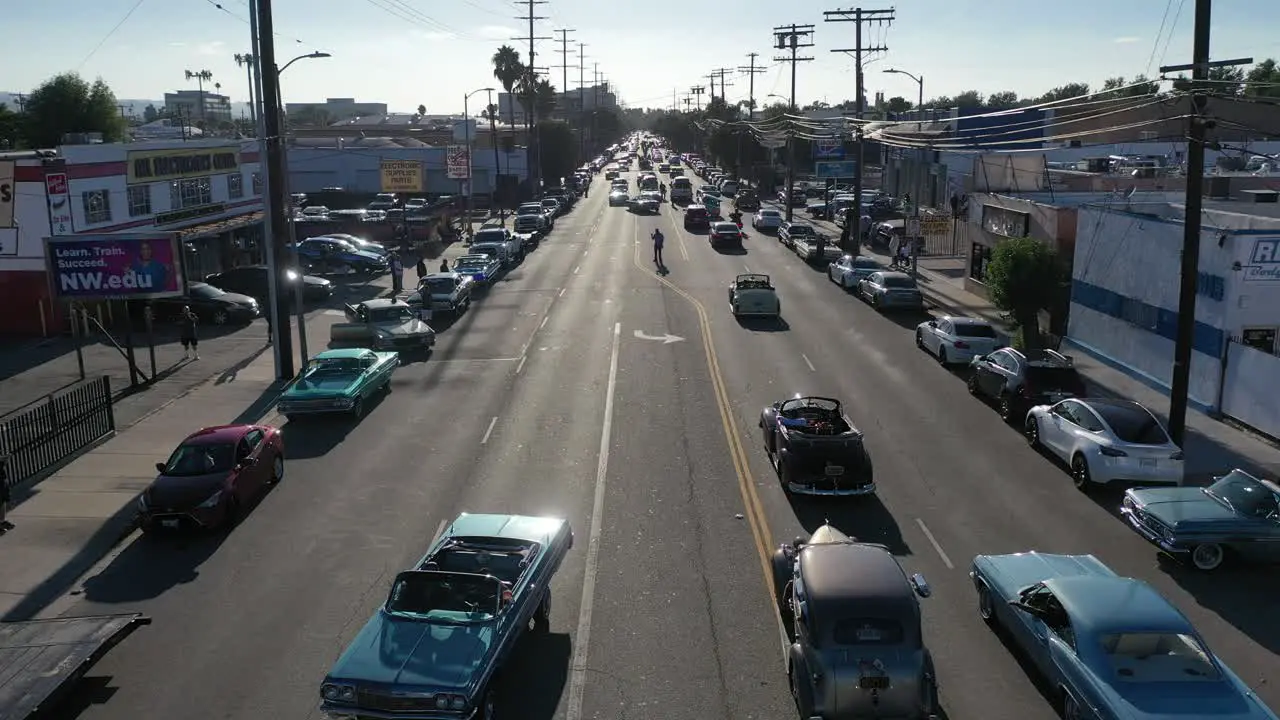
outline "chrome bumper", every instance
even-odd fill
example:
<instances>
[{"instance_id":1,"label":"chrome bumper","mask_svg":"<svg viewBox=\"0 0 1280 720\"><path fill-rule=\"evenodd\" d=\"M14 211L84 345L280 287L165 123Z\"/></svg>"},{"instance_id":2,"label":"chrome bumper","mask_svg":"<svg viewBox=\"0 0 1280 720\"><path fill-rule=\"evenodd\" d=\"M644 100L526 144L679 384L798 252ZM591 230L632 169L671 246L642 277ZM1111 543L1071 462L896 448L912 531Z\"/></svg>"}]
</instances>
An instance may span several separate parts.
<instances>
[{"instance_id":1,"label":"chrome bumper","mask_svg":"<svg viewBox=\"0 0 1280 720\"><path fill-rule=\"evenodd\" d=\"M1149 528L1137 517L1132 508L1123 507L1119 510L1128 523L1138 534L1163 551L1175 555L1190 552L1185 548L1180 548L1172 544Z\"/></svg>"},{"instance_id":2,"label":"chrome bumper","mask_svg":"<svg viewBox=\"0 0 1280 720\"><path fill-rule=\"evenodd\" d=\"M816 489L811 486L793 482L788 484L788 491L797 495L837 497L848 497L874 495L876 491L876 486L874 482L861 487L844 489Z\"/></svg>"},{"instance_id":3,"label":"chrome bumper","mask_svg":"<svg viewBox=\"0 0 1280 720\"><path fill-rule=\"evenodd\" d=\"M465 714L442 712L393 712L381 711L364 708L356 708L346 705L338 705L322 700L320 709L326 716L335 720L367 720L371 718L378 720L470 720L476 717L475 709Z\"/></svg>"}]
</instances>

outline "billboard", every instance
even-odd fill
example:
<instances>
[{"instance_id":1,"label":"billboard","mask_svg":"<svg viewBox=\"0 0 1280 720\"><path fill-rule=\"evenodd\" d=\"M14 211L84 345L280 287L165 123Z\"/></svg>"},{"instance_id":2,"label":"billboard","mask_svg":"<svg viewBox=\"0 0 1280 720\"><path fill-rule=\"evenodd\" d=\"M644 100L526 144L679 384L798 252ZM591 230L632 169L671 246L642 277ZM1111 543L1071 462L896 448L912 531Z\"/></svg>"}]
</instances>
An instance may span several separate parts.
<instances>
[{"instance_id":1,"label":"billboard","mask_svg":"<svg viewBox=\"0 0 1280 720\"><path fill-rule=\"evenodd\" d=\"M12 161L0 161L0 228L13 228L14 212L16 200L16 188L15 173L16 163Z\"/></svg>"},{"instance_id":2,"label":"billboard","mask_svg":"<svg viewBox=\"0 0 1280 720\"><path fill-rule=\"evenodd\" d=\"M460 145L452 145L447 147L447 178L461 180L469 179L471 174L469 147Z\"/></svg>"},{"instance_id":3,"label":"billboard","mask_svg":"<svg viewBox=\"0 0 1280 720\"><path fill-rule=\"evenodd\" d=\"M815 162L815 175L819 178L851 178L855 176L857 171L857 165L856 161L827 161L827 162Z\"/></svg>"},{"instance_id":4,"label":"billboard","mask_svg":"<svg viewBox=\"0 0 1280 720\"><path fill-rule=\"evenodd\" d=\"M812 141L813 155L814 159L829 160L843 160L845 156L843 140L840 138L820 138Z\"/></svg>"},{"instance_id":5,"label":"billboard","mask_svg":"<svg viewBox=\"0 0 1280 720\"><path fill-rule=\"evenodd\" d=\"M407 192L419 193L423 191L423 172L421 163L417 161L382 160L380 164L381 191L390 193Z\"/></svg>"},{"instance_id":6,"label":"billboard","mask_svg":"<svg viewBox=\"0 0 1280 720\"><path fill-rule=\"evenodd\" d=\"M63 172L50 172L45 175L46 191L49 213L51 233L56 236L62 236L74 234L73 219L70 202L69 181L67 174Z\"/></svg>"},{"instance_id":7,"label":"billboard","mask_svg":"<svg viewBox=\"0 0 1280 720\"><path fill-rule=\"evenodd\" d=\"M53 295L62 300L123 299L142 299L178 296L184 293L180 247L177 233L117 233L46 238L46 251Z\"/></svg>"},{"instance_id":8,"label":"billboard","mask_svg":"<svg viewBox=\"0 0 1280 720\"><path fill-rule=\"evenodd\" d=\"M239 171L240 149L238 144L222 147L133 151L127 154L127 181L128 185L208 176L215 174L231 174Z\"/></svg>"},{"instance_id":9,"label":"billboard","mask_svg":"<svg viewBox=\"0 0 1280 720\"><path fill-rule=\"evenodd\" d=\"M1248 282L1280 282L1280 237L1260 237L1254 240L1253 246L1249 253L1247 263L1241 264L1244 271L1243 281Z\"/></svg>"}]
</instances>

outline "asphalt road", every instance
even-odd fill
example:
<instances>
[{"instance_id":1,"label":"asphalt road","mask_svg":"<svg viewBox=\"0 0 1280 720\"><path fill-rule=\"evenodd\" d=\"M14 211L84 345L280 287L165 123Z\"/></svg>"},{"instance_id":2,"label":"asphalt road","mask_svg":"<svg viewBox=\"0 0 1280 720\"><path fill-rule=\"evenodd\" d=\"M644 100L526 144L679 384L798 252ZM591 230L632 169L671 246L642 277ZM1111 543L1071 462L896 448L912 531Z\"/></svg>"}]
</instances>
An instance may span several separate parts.
<instances>
[{"instance_id":1,"label":"asphalt road","mask_svg":"<svg viewBox=\"0 0 1280 720\"><path fill-rule=\"evenodd\" d=\"M1022 551L1094 552L1119 572L1152 581L1196 621L1215 649L1249 682L1258 683L1280 647L1270 607L1280 586L1266 574L1227 574L1210 582L1164 564L1114 516L1115 497L1096 501L1075 492L1063 471L1035 453L990 410L966 394L962 381L915 350L908 321L880 316L824 280L771 237L751 234L744 254L723 254L681 229L672 207L656 219L605 206L605 182L597 180L592 195L561 221L544 244L453 326L444 326L435 356L399 369L392 392L359 423L287 423L288 477L227 537L182 543L134 541L85 586L83 601L67 614L146 611L155 622L106 656L67 717L303 718L315 714L318 681L383 598L392 575L415 561L443 523L463 510L564 515L573 522L579 540L554 585L552 635L523 648L507 681L508 715L517 718L783 718L795 716L786 689L778 623L768 596L760 552L829 520L849 533L890 546L910 572L923 572L935 590L925 603L926 629L939 669L944 707L950 717L1031 720L1055 715L1014 658L978 619L967 569L973 554ZM880 487L880 497L856 502L789 502L765 460L756 423L761 406L798 392L840 396L867 435ZM785 325L737 323L728 312L725 287L735 274L749 270L771 274L783 298ZM660 225L667 236L665 277L654 274L648 234ZM1261 697L1280 707L1280 692L1258 684Z\"/></svg>"}]
</instances>

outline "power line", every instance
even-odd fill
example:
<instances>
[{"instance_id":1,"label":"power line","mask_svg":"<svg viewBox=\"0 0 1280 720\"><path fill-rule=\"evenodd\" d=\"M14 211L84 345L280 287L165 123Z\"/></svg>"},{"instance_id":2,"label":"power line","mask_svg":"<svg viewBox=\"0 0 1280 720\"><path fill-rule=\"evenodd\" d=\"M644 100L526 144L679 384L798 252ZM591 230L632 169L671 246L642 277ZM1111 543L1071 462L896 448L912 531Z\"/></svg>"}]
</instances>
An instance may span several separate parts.
<instances>
[{"instance_id":1,"label":"power line","mask_svg":"<svg viewBox=\"0 0 1280 720\"><path fill-rule=\"evenodd\" d=\"M712 71L713 80L712 83L712 97L714 100L715 94L714 87L715 83L714 78L718 78L720 83L720 99L727 104L726 87L725 75L734 71L734 68L725 68L721 67ZM733 83L727 83L730 85Z\"/></svg>"},{"instance_id":2,"label":"power line","mask_svg":"<svg viewBox=\"0 0 1280 720\"><path fill-rule=\"evenodd\" d=\"M748 54L750 61L750 65L746 67L738 66L738 71L746 74L749 79L749 119L754 120L754 114L756 105L754 88L755 86L755 75L765 73L768 69L764 67L757 67L756 60L760 55L757 53L753 52Z\"/></svg>"},{"instance_id":3,"label":"power line","mask_svg":"<svg viewBox=\"0 0 1280 720\"><path fill-rule=\"evenodd\" d=\"M789 54L774 58L775 62L785 62L791 64L790 111L797 112L796 95L796 87L797 67L800 62L814 61L814 57L799 57L798 50L814 46L812 39L814 32L814 25L798 25L794 24L786 26L778 26L773 29L775 40L775 48L781 50L789 50ZM788 152L787 173L787 200L785 204L786 222L793 221L793 205L792 201L795 178L795 143L794 134L789 132L787 143Z\"/></svg>"},{"instance_id":4,"label":"power line","mask_svg":"<svg viewBox=\"0 0 1280 720\"><path fill-rule=\"evenodd\" d=\"M141 6L146 0L138 0L128 11L117 24L108 31L105 35L82 60L78 67L83 68L84 66L105 44L130 18Z\"/></svg>"},{"instance_id":5,"label":"power line","mask_svg":"<svg viewBox=\"0 0 1280 720\"><path fill-rule=\"evenodd\" d=\"M579 134L580 159L585 160L586 156L586 141L585 124L583 121L586 112L585 103L585 50L586 44L579 42L578 44L579 75L578 98L579 122Z\"/></svg>"},{"instance_id":6,"label":"power line","mask_svg":"<svg viewBox=\"0 0 1280 720\"><path fill-rule=\"evenodd\" d=\"M577 31L573 29L555 29L552 33L558 33L561 46L556 52L562 55L562 59L561 64L554 66L562 69L562 91L567 93L569 89L568 84L569 56L572 52L569 48L569 34Z\"/></svg>"},{"instance_id":7,"label":"power line","mask_svg":"<svg viewBox=\"0 0 1280 720\"><path fill-rule=\"evenodd\" d=\"M535 27L536 21L548 18L536 15L536 6L548 4L549 0L520 0L527 8L527 13L514 19L527 21L528 33L526 38L511 38L515 40L528 40L528 60L523 88L526 100L524 110L528 147L532 150L533 161L529 169L536 170L536 174L532 173L529 179L531 190L537 193L542 183L540 146L535 128L534 97L537 81L536 51L535 44L537 40L550 40L554 38L536 36Z\"/></svg>"}]
</instances>

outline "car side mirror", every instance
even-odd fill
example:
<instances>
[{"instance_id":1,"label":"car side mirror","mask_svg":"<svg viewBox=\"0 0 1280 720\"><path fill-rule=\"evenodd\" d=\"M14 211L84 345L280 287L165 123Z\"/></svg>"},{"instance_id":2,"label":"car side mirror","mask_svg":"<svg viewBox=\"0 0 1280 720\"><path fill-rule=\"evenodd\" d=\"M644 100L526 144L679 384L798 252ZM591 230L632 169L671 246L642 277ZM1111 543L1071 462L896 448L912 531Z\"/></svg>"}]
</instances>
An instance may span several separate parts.
<instances>
[{"instance_id":1,"label":"car side mirror","mask_svg":"<svg viewBox=\"0 0 1280 720\"><path fill-rule=\"evenodd\" d=\"M984 362L988 361L989 357L989 356L985 355L981 355L974 358L975 362Z\"/></svg>"},{"instance_id":2,"label":"car side mirror","mask_svg":"<svg viewBox=\"0 0 1280 720\"><path fill-rule=\"evenodd\" d=\"M936 328L937 326L937 322L933 320L931 320L927 322L928 326L932 328Z\"/></svg>"},{"instance_id":3,"label":"car side mirror","mask_svg":"<svg viewBox=\"0 0 1280 720\"><path fill-rule=\"evenodd\" d=\"M1039 619L1044 619L1044 614L1041 609L1026 604L1020 600L1015 599L1008 602L1009 605L1029 614Z\"/></svg>"},{"instance_id":4,"label":"car side mirror","mask_svg":"<svg viewBox=\"0 0 1280 720\"><path fill-rule=\"evenodd\" d=\"M166 471L166 464L163 462L157 462L155 465L157 471L162 474Z\"/></svg>"},{"instance_id":5,"label":"car side mirror","mask_svg":"<svg viewBox=\"0 0 1280 720\"><path fill-rule=\"evenodd\" d=\"M908 578L916 594L923 598L927 598L931 596L931 589L924 576L918 572Z\"/></svg>"}]
</instances>

